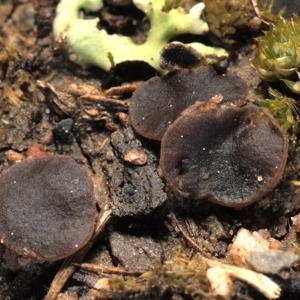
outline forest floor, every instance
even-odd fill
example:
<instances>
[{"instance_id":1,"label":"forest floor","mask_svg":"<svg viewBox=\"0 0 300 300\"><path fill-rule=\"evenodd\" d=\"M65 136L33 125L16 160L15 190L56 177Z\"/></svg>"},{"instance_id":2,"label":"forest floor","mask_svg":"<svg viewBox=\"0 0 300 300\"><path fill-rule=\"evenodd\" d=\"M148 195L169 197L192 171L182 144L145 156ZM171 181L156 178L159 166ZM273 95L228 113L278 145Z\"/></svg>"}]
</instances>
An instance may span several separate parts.
<instances>
[{"instance_id":1,"label":"forest floor","mask_svg":"<svg viewBox=\"0 0 300 300\"><path fill-rule=\"evenodd\" d=\"M277 186L259 201L245 208L237 209L222 207L204 200L182 199L173 195L166 185L159 168L159 142L150 141L136 134L131 127L128 115L131 93L135 86L154 75L147 69L141 70L139 66L131 66L107 73L95 67L84 69L68 60L60 50L54 49L52 39L52 26L57 0L0 1L0 171L7 169L19 159L25 159L27 151L40 144L48 154L69 156L86 169L95 183L95 197L100 211L107 205L113 208L112 216L91 248L81 262L107 266L110 271L97 273L79 266L62 288L58 299L214 299L217 295L206 280L205 273L208 263L201 260L201 256L210 259L215 258L219 263L232 265L237 264L229 253L234 239L242 228L248 230L249 235L268 244L268 248L294 252L299 246L298 237L300 219L296 218L300 210L300 189L297 185L300 169L300 149L298 145L289 158L290 168ZM48 262L22 257L0 243L0 299L43 299L63 261ZM231 48L228 71L235 73L246 81L249 87L249 100L255 99L262 85L257 73L248 62L255 48L254 36L249 33ZM282 288L280 299L297 299L300 295L299 265L267 275ZM243 280L233 279L233 286L227 299L266 299L259 291ZM147 165L135 166L123 160L124 154L131 149L138 149L147 155ZM144 280L131 278L129 270L142 273L153 270ZM192 269L189 262L201 265L199 270ZM176 270L189 272L183 276L176 274ZM168 277L172 268L177 279ZM103 282L103 277L117 280ZM122 93L113 87L123 86Z\"/></svg>"}]
</instances>

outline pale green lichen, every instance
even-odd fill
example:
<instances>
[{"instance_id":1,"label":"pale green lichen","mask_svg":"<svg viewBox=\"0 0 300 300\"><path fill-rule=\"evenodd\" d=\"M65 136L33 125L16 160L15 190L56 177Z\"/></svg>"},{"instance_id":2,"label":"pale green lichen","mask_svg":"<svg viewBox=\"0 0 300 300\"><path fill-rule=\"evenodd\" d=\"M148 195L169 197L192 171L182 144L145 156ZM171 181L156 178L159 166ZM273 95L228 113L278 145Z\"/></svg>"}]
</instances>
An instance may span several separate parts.
<instances>
[{"instance_id":1,"label":"pale green lichen","mask_svg":"<svg viewBox=\"0 0 300 300\"><path fill-rule=\"evenodd\" d=\"M205 34L208 30L208 25L200 17L204 6L203 2L196 5L187 13L182 7L173 8L167 12L164 11L165 0L133 0L134 5L139 9L144 12L150 23L151 28L148 33L146 42L140 45L134 44L130 37L123 36L116 34L109 35L104 29L99 30L96 25L100 22L99 18L87 19L79 19L79 13L80 9L91 11L98 11L103 5L102 0L72 0L74 1L61 0L57 7L57 14L53 24L53 33L55 41L69 54L70 59L84 67L94 65L108 71L113 67L112 62L116 65L122 62L129 61L144 61L160 72L162 71L159 65L159 52L174 36L185 33L198 34ZM191 46L203 55L228 56L224 49L206 46L200 43L192 43Z\"/></svg>"}]
</instances>

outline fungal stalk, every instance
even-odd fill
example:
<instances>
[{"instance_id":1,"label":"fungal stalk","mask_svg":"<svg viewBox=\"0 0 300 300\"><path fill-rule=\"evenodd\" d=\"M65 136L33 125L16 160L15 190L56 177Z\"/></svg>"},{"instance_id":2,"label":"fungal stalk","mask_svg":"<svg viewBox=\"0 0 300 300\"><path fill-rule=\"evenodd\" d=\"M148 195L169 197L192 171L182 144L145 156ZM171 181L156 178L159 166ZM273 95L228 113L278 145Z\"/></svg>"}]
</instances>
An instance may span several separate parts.
<instances>
[{"instance_id":1,"label":"fungal stalk","mask_svg":"<svg viewBox=\"0 0 300 300\"><path fill-rule=\"evenodd\" d=\"M200 18L204 7L203 3L195 4L188 13L181 7L172 8L169 12L164 11L165 0L133 0L134 5L144 13L152 26L148 33L146 42L140 45L134 44L130 37L122 36L118 34L109 35L104 29L99 30L96 25L100 22L100 18L82 19L79 16L79 10L96 11L103 7L103 1L99 0L75 0L73 1L61 0L56 9L56 17L53 24L53 33L56 43L66 51L69 55L70 59L84 67L91 65L97 66L107 71L117 64L127 61L144 61L150 65L158 71L162 71L159 65L159 52L174 36L186 33L202 35L208 31L208 24ZM223 57L227 55L226 50L219 48L206 46L200 43L187 44L192 47L203 55L214 55Z\"/></svg>"}]
</instances>

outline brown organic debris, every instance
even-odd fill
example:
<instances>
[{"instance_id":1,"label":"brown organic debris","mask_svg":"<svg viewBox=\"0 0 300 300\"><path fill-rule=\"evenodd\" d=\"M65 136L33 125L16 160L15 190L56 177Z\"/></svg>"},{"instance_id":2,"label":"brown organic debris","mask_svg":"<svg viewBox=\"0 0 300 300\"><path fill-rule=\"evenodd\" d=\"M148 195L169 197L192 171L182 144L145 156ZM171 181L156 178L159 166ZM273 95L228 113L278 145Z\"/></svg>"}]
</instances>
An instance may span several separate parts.
<instances>
[{"instance_id":1,"label":"brown organic debris","mask_svg":"<svg viewBox=\"0 0 300 300\"><path fill-rule=\"evenodd\" d=\"M144 272L139 270L129 270L125 268L121 267L116 267L106 266L102 264L97 263L97 264L84 263L82 264L77 265L84 270L101 274L105 273L108 274L116 274L126 276L138 276L142 275L145 271Z\"/></svg>"},{"instance_id":2,"label":"brown organic debris","mask_svg":"<svg viewBox=\"0 0 300 300\"><path fill-rule=\"evenodd\" d=\"M13 165L23 160L23 155L17 152L12 150L8 150L5 154L6 158L10 165Z\"/></svg>"}]
</instances>

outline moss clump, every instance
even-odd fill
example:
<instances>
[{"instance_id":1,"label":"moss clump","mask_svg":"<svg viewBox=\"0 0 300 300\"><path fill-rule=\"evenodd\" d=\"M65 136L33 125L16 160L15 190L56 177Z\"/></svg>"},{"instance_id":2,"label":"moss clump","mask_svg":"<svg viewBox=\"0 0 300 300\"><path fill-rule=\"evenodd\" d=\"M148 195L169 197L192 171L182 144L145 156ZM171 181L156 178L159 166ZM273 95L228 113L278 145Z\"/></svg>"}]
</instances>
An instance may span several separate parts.
<instances>
[{"instance_id":1,"label":"moss clump","mask_svg":"<svg viewBox=\"0 0 300 300\"><path fill-rule=\"evenodd\" d=\"M182 293L194 299L199 295L206 293L210 289L206 279L206 273L207 265L203 259L197 254L190 259L185 256L182 251L175 252L173 263L169 265L163 265L161 262L157 261L153 270L145 273L138 278L133 278L125 279L121 277L113 282L114 289L116 293L119 293L139 291L146 294L150 292L154 289L158 289L162 292L167 289L177 293Z\"/></svg>"},{"instance_id":2,"label":"moss clump","mask_svg":"<svg viewBox=\"0 0 300 300\"><path fill-rule=\"evenodd\" d=\"M298 78L297 73L300 68L300 17L296 16L288 20L281 18L275 23L270 25L269 31L266 31L264 36L257 38L258 50L255 55L250 61L253 67L257 69L261 78L264 80L272 82L283 80L290 90L296 93L300 93L300 85L290 80L293 78Z\"/></svg>"},{"instance_id":3,"label":"moss clump","mask_svg":"<svg viewBox=\"0 0 300 300\"><path fill-rule=\"evenodd\" d=\"M232 38L238 28L247 26L249 21L253 16L253 9L248 0L217 0L213 1L209 0L202 0L205 5L203 16L209 26L210 31L219 38L223 43L231 44L235 42L233 38Z\"/></svg>"},{"instance_id":4,"label":"moss clump","mask_svg":"<svg viewBox=\"0 0 300 300\"><path fill-rule=\"evenodd\" d=\"M269 93L270 99L265 99L259 100L259 105L267 109L274 118L276 119L280 126L284 129L288 136L290 143L290 147L294 148L296 146L298 129L298 117L297 110L296 101L283 95L275 90L270 88Z\"/></svg>"}]
</instances>

